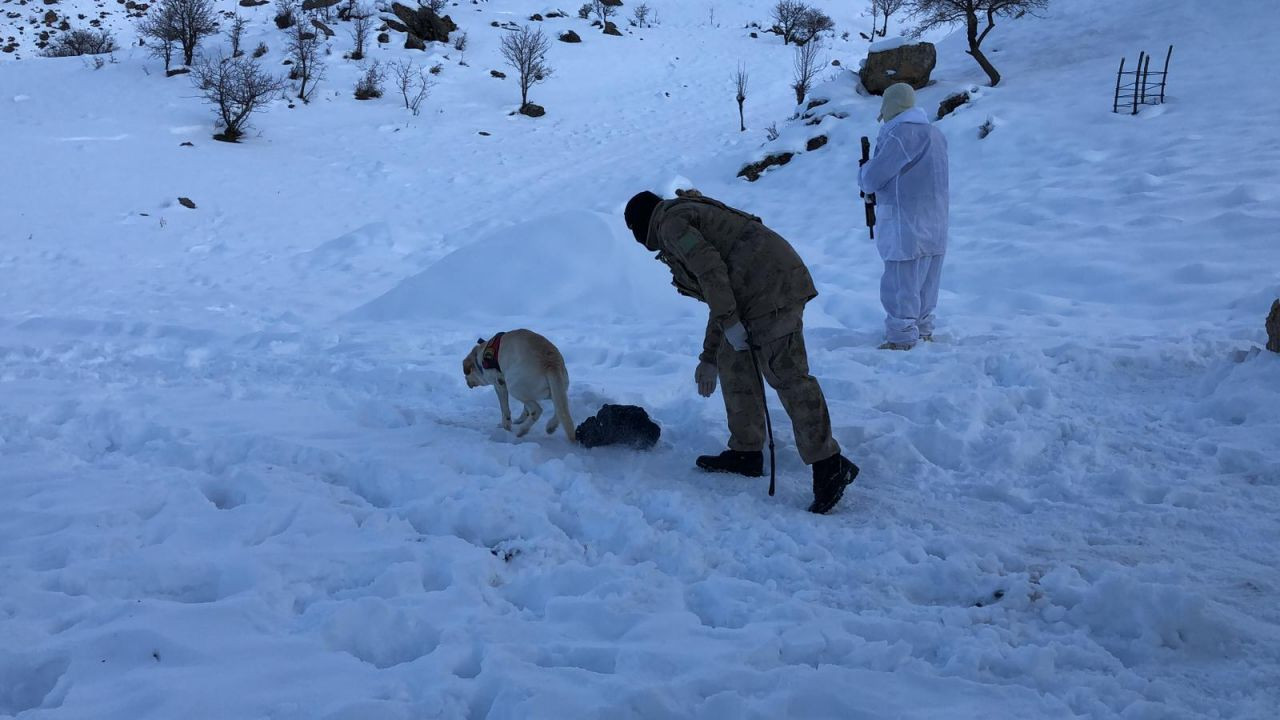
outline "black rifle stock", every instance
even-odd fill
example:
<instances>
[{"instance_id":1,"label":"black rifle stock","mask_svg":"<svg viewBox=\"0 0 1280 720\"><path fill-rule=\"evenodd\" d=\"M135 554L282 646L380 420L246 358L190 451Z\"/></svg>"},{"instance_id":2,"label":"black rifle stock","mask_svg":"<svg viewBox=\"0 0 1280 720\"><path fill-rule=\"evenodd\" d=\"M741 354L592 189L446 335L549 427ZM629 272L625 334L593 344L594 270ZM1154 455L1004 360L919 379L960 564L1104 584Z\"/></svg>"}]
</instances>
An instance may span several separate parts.
<instances>
[{"instance_id":1,"label":"black rifle stock","mask_svg":"<svg viewBox=\"0 0 1280 720\"><path fill-rule=\"evenodd\" d=\"M870 238L874 240L874 227L876 222L875 209L875 193L868 195L864 192L860 191L860 197L865 198L864 204L865 212L865 220L870 234ZM870 159L870 142L867 136L861 137L861 157L859 165L861 169Z\"/></svg>"}]
</instances>

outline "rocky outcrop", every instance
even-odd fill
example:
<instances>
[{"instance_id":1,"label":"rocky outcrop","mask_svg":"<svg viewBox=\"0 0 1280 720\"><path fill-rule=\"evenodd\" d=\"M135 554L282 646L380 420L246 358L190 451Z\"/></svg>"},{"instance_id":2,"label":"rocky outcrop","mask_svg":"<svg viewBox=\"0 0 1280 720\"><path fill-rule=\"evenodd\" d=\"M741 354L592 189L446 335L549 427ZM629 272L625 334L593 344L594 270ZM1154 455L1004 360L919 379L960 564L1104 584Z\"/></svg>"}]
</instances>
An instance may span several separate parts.
<instances>
[{"instance_id":1,"label":"rocky outcrop","mask_svg":"<svg viewBox=\"0 0 1280 720\"><path fill-rule=\"evenodd\" d=\"M936 118L941 119L955 111L958 107L969 102L970 96L968 92L961 92L949 96L942 101L939 105Z\"/></svg>"},{"instance_id":2,"label":"rocky outcrop","mask_svg":"<svg viewBox=\"0 0 1280 720\"><path fill-rule=\"evenodd\" d=\"M882 50L870 52L859 74L863 87L871 94L880 95L891 85L901 82L907 83L917 90L927 86L936 63L936 51L933 43L921 42L914 44L906 44Z\"/></svg>"},{"instance_id":3,"label":"rocky outcrop","mask_svg":"<svg viewBox=\"0 0 1280 720\"><path fill-rule=\"evenodd\" d=\"M392 3L391 10L395 18L384 17L383 19L391 29L407 34L405 48L424 49L427 42L449 42L449 33L458 30L457 26L449 16L441 16L426 7L411 8L399 3Z\"/></svg>"},{"instance_id":4,"label":"rocky outcrop","mask_svg":"<svg viewBox=\"0 0 1280 720\"><path fill-rule=\"evenodd\" d=\"M1277 299L1273 304L1266 320L1265 325L1268 336L1267 349L1280 354L1280 299Z\"/></svg>"},{"instance_id":5,"label":"rocky outcrop","mask_svg":"<svg viewBox=\"0 0 1280 720\"><path fill-rule=\"evenodd\" d=\"M749 182L756 182L764 172L771 167L780 166L789 163L794 156L793 153L787 152L769 156L758 162L749 164L741 169L737 176L746 178Z\"/></svg>"}]
</instances>

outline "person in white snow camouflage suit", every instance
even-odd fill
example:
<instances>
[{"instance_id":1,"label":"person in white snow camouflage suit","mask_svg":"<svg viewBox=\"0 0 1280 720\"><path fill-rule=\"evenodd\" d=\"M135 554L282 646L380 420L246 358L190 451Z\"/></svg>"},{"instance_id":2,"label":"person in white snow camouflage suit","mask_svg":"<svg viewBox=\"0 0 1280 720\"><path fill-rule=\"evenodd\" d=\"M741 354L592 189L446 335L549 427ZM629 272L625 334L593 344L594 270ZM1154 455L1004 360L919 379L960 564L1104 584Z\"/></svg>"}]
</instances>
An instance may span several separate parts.
<instances>
[{"instance_id":1,"label":"person in white snow camouflage suit","mask_svg":"<svg viewBox=\"0 0 1280 720\"><path fill-rule=\"evenodd\" d=\"M832 433L826 400L816 379L809 372L803 336L802 316L805 304L817 294L807 268L789 243L754 216L692 191L683 191L674 200L663 200L651 191L638 194L626 206L625 220L637 239L670 269L677 291L709 305L709 317L695 378L699 393L708 398L720 380L730 432L729 449L719 455L698 457L696 465L706 471L735 473L753 477L762 476L765 435L764 398L760 372L777 393L792 422L797 448L804 462L812 465L814 500L809 510L823 514L835 506L859 469L842 455ZM758 358L759 372L751 354Z\"/></svg>"},{"instance_id":2,"label":"person in white snow camouflage suit","mask_svg":"<svg viewBox=\"0 0 1280 720\"><path fill-rule=\"evenodd\" d=\"M873 157L860 169L860 187L868 197L874 192L877 210L876 241L885 268L881 282L881 300L886 313L886 341L880 349L910 350L919 340L932 341L941 273L947 246L949 202L947 140L915 104L914 90L906 83L891 85L884 93L879 119L884 123L879 133Z\"/></svg>"}]
</instances>

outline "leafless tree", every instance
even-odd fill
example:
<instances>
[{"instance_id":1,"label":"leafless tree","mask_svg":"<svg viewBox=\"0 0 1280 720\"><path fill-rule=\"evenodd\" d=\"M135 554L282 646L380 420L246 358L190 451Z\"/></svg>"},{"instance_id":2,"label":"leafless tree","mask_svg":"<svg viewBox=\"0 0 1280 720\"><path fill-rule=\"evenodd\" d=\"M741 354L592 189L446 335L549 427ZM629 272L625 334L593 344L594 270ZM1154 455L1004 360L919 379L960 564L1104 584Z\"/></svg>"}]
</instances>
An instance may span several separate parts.
<instances>
[{"instance_id":1,"label":"leafless tree","mask_svg":"<svg viewBox=\"0 0 1280 720\"><path fill-rule=\"evenodd\" d=\"M648 5L643 2L634 8L633 13L634 22L639 28L643 28L647 27L647 23L650 13L650 9Z\"/></svg>"},{"instance_id":2,"label":"leafless tree","mask_svg":"<svg viewBox=\"0 0 1280 720\"><path fill-rule=\"evenodd\" d=\"M102 30L76 29L61 35L56 38L43 53L46 57L65 57L103 54L113 52L116 48L114 38L108 30Z\"/></svg>"},{"instance_id":3,"label":"leafless tree","mask_svg":"<svg viewBox=\"0 0 1280 720\"><path fill-rule=\"evenodd\" d=\"M228 35L231 46L232 53L232 57L238 57L243 54L240 47L247 24L247 20L242 16L236 13L231 20L228 30Z\"/></svg>"},{"instance_id":4,"label":"leafless tree","mask_svg":"<svg viewBox=\"0 0 1280 720\"><path fill-rule=\"evenodd\" d=\"M748 85L748 74L744 65L739 64L734 79L736 90L736 100L739 108L740 120L740 131L745 133L744 105L747 97Z\"/></svg>"},{"instance_id":5,"label":"leafless tree","mask_svg":"<svg viewBox=\"0 0 1280 720\"><path fill-rule=\"evenodd\" d=\"M805 13L808 6L799 0L778 0L771 12L775 30L781 34L784 40L784 44L788 44L795 40Z\"/></svg>"},{"instance_id":6,"label":"leafless tree","mask_svg":"<svg viewBox=\"0 0 1280 720\"><path fill-rule=\"evenodd\" d=\"M821 33L834 28L834 21L825 12L813 7L806 7L801 16L797 33L795 38L797 42L807 42L816 37Z\"/></svg>"},{"instance_id":7,"label":"leafless tree","mask_svg":"<svg viewBox=\"0 0 1280 720\"><path fill-rule=\"evenodd\" d=\"M871 34L860 33L861 36L869 41L874 42L877 37L884 38L887 34L887 27L889 19L903 9L909 0L871 0L869 7L864 11L864 15L869 15L872 20Z\"/></svg>"},{"instance_id":8,"label":"leafless tree","mask_svg":"<svg viewBox=\"0 0 1280 720\"><path fill-rule=\"evenodd\" d=\"M592 0L591 4L592 10L603 27L608 24L610 18L616 14L617 10L616 6L607 4L604 0Z\"/></svg>"},{"instance_id":9,"label":"leafless tree","mask_svg":"<svg viewBox=\"0 0 1280 720\"><path fill-rule=\"evenodd\" d=\"M793 62L794 70L792 88L795 92L797 104L802 104L810 89L814 80L826 62L820 59L820 55L823 48L821 38L814 38L804 44L796 48Z\"/></svg>"},{"instance_id":10,"label":"leafless tree","mask_svg":"<svg viewBox=\"0 0 1280 720\"><path fill-rule=\"evenodd\" d=\"M521 108L528 106L528 91L534 84L544 81L552 75L552 68L546 64L546 56L551 46L550 40L539 30L533 30L527 25L520 30L509 33L502 39L500 51L505 60L518 73L522 100Z\"/></svg>"},{"instance_id":11,"label":"leafless tree","mask_svg":"<svg viewBox=\"0 0 1280 720\"><path fill-rule=\"evenodd\" d=\"M992 86L997 86L1002 76L981 50L981 44L996 24L996 19L1000 17L1020 17L1026 14L1034 14L1048 6L1049 0L909 0L907 7L919 23L913 32L917 35L934 28L949 26L962 22L966 25L967 52L975 59L990 79Z\"/></svg>"},{"instance_id":12,"label":"leafless tree","mask_svg":"<svg viewBox=\"0 0 1280 720\"><path fill-rule=\"evenodd\" d=\"M300 82L297 98L308 104L315 87L324 76L323 53L320 40L317 33L299 21L290 30L287 49L293 62L293 78Z\"/></svg>"},{"instance_id":13,"label":"leafless tree","mask_svg":"<svg viewBox=\"0 0 1280 720\"><path fill-rule=\"evenodd\" d=\"M264 105L285 87L283 81L263 71L255 59L243 57L229 59L220 57L203 57L192 73L193 82L204 98L217 109L224 130L214 138L234 142L242 136L249 116Z\"/></svg>"},{"instance_id":14,"label":"leafless tree","mask_svg":"<svg viewBox=\"0 0 1280 720\"><path fill-rule=\"evenodd\" d=\"M162 0L156 8L155 22L161 25L154 30L159 37L168 37L180 45L182 49L184 65L191 66L197 48L202 39L216 32L218 28L217 16L211 0Z\"/></svg>"},{"instance_id":15,"label":"leafless tree","mask_svg":"<svg viewBox=\"0 0 1280 720\"><path fill-rule=\"evenodd\" d=\"M401 92L406 108L410 110L414 116L418 115L422 103L428 95L432 82L430 76L427 71L419 67L411 60L401 60L391 63L391 70L397 87Z\"/></svg>"},{"instance_id":16,"label":"leafless tree","mask_svg":"<svg viewBox=\"0 0 1280 720\"><path fill-rule=\"evenodd\" d=\"M163 3L152 8L150 12L143 16L137 25L137 32L153 56L163 60L166 73L170 70L175 47L179 40L176 21L172 18L173 8L171 3Z\"/></svg>"},{"instance_id":17,"label":"leafless tree","mask_svg":"<svg viewBox=\"0 0 1280 720\"><path fill-rule=\"evenodd\" d=\"M351 22L350 34L355 45L350 57L355 60L363 59L366 43L374 25L373 19L374 13L369 7L358 5L349 11L349 15Z\"/></svg>"}]
</instances>

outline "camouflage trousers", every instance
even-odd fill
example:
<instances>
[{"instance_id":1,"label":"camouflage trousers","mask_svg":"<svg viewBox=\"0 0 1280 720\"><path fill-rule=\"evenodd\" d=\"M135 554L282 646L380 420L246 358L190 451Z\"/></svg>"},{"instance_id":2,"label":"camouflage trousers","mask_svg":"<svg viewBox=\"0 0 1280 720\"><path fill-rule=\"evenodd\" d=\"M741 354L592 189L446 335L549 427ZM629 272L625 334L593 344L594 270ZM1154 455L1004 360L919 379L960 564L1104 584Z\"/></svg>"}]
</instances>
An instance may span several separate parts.
<instances>
[{"instance_id":1,"label":"camouflage trousers","mask_svg":"<svg viewBox=\"0 0 1280 720\"><path fill-rule=\"evenodd\" d=\"M752 339L760 347L756 351L760 372L777 393L791 421L799 454L807 465L834 456L840 449L832 434L828 407L818 381L810 374L803 335L802 316L803 308L793 308L747 323ZM717 355L717 365L730 433L729 449L739 451L760 451L765 447L766 431L761 384L749 352L736 352L723 340Z\"/></svg>"}]
</instances>

